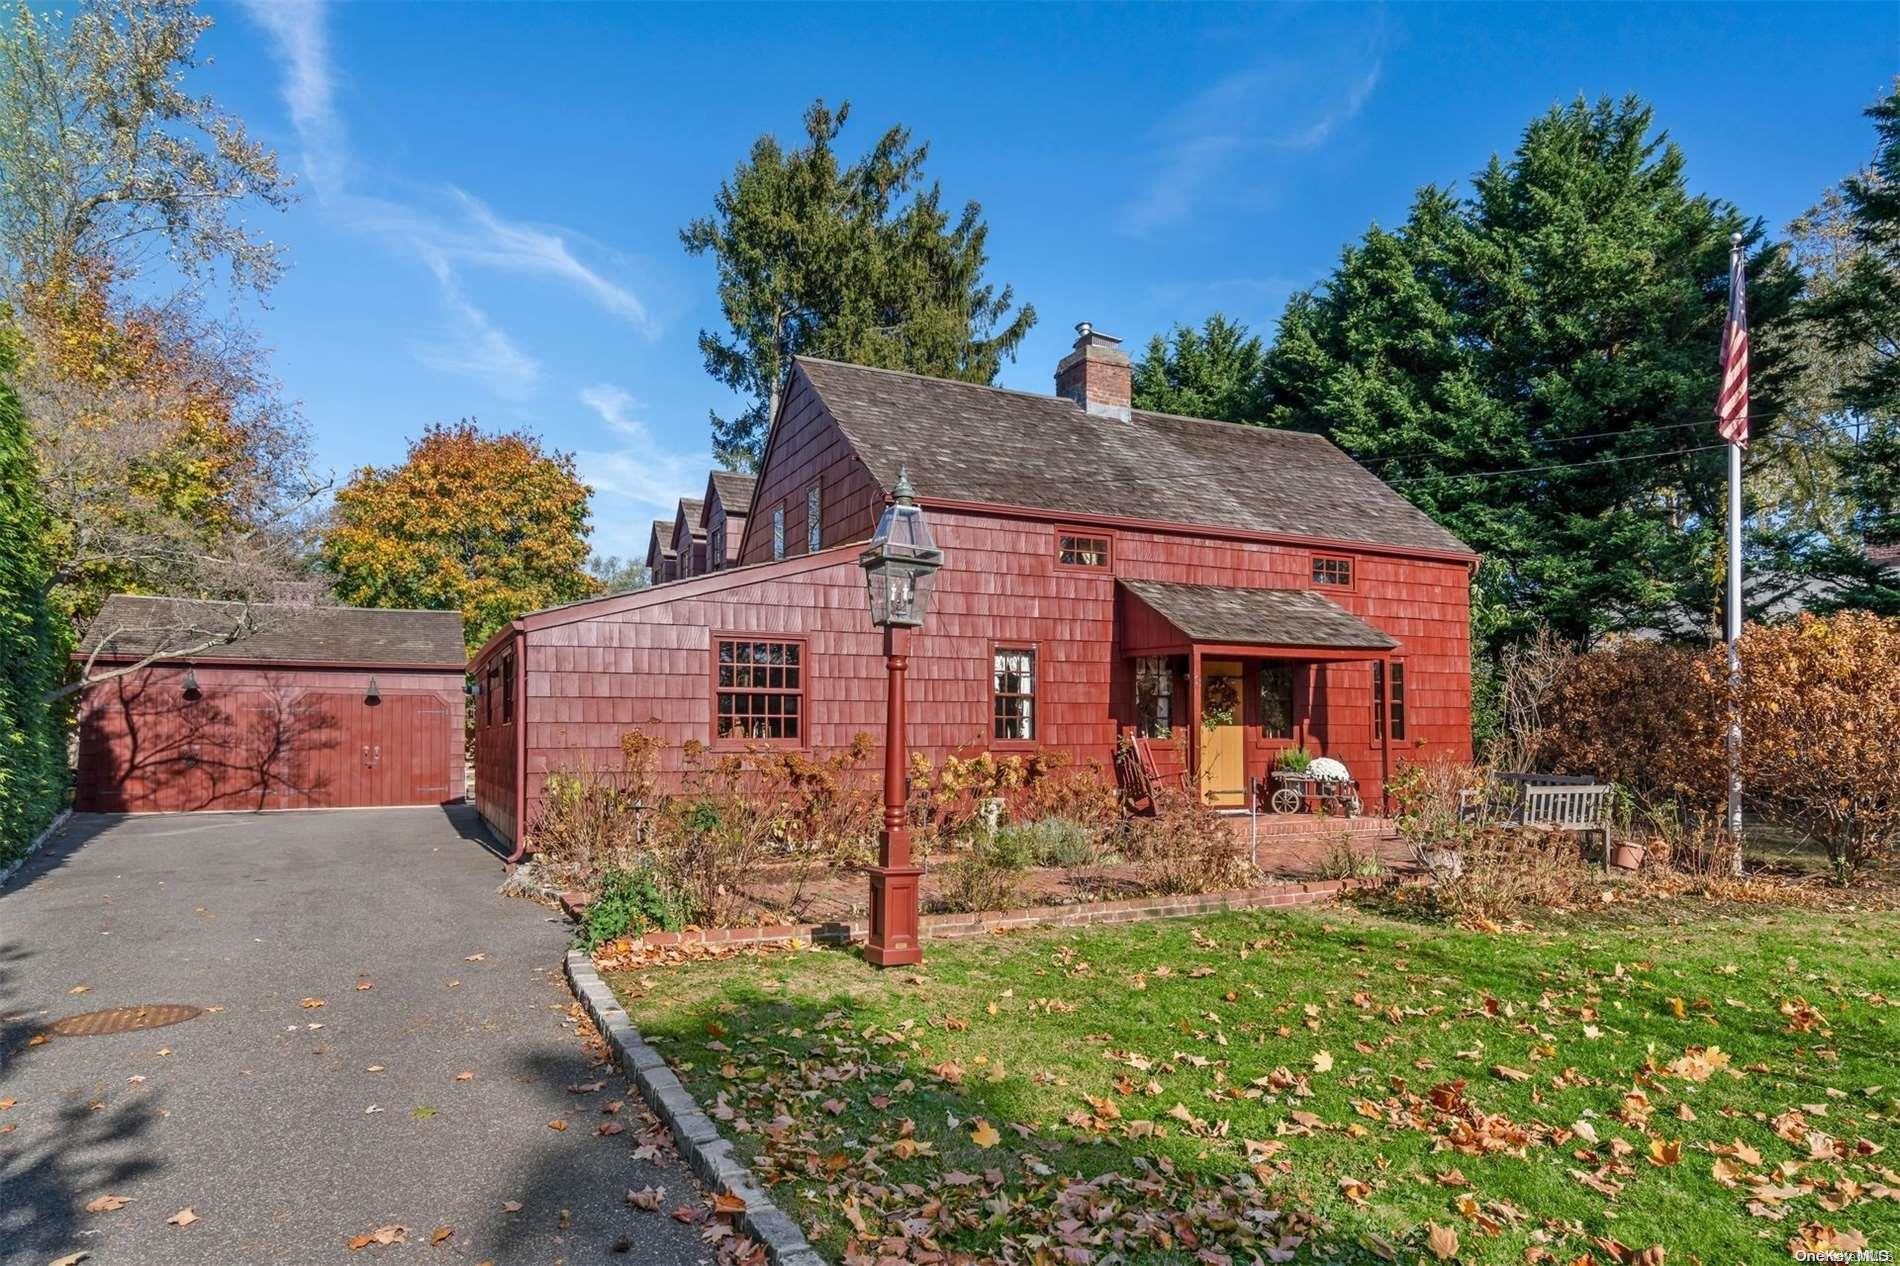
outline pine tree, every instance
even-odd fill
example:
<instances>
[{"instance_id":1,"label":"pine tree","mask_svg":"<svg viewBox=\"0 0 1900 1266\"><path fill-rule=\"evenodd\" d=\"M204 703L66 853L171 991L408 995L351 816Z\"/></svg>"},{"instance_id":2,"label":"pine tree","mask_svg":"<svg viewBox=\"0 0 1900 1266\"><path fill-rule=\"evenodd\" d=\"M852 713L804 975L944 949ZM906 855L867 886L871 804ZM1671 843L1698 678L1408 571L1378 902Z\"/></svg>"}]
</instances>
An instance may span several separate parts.
<instances>
[{"instance_id":1,"label":"pine tree","mask_svg":"<svg viewBox=\"0 0 1900 1266\"><path fill-rule=\"evenodd\" d=\"M1266 352L1261 338L1251 333L1247 326L1216 312L1199 329L1177 324L1168 336L1154 335L1133 371L1133 403L1138 409L1258 425L1267 416L1261 375Z\"/></svg>"},{"instance_id":2,"label":"pine tree","mask_svg":"<svg viewBox=\"0 0 1900 1266\"><path fill-rule=\"evenodd\" d=\"M886 130L865 154L846 165L833 147L849 116L848 102L833 113L820 99L805 114L806 145L786 151L772 135L762 136L715 197L713 214L693 220L680 233L689 254L711 254L717 264L719 297L730 333L700 332L698 343L709 374L753 402L734 417L711 416L715 457L731 469L756 469L789 360L798 353L988 384L1034 323L1034 309L1025 305L1012 315L1013 290L984 282L987 227L974 200L953 221L936 184L923 185L928 144L915 144L901 125Z\"/></svg>"},{"instance_id":3,"label":"pine tree","mask_svg":"<svg viewBox=\"0 0 1900 1266\"><path fill-rule=\"evenodd\" d=\"M1687 193L1680 151L1653 130L1650 107L1628 97L1556 108L1531 123L1509 161L1494 157L1464 200L1439 187L1422 189L1401 229L1369 231L1322 286L1291 301L1265 368L1270 422L1326 433L1492 561L1499 593L1510 613L1493 637L1510 641L1541 622L1578 641L1612 629L1705 623L1717 595L1713 565L1721 535L1723 467L1712 424L1730 232L1748 236L1751 325L1770 330L1788 313L1798 284L1780 248L1760 248L1760 231L1730 205ZM1775 352L1764 350L1753 361L1757 453L1769 447L1780 370Z\"/></svg>"}]
</instances>

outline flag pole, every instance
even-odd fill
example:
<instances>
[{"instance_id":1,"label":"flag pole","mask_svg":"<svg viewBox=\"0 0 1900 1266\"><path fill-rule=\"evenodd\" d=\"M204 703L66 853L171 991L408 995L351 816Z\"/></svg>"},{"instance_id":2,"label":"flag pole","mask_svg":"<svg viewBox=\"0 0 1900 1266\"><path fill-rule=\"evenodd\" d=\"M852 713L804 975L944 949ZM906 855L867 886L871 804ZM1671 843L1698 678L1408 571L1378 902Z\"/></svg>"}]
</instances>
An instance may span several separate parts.
<instances>
[{"instance_id":1,"label":"flag pole","mask_svg":"<svg viewBox=\"0 0 1900 1266\"><path fill-rule=\"evenodd\" d=\"M1727 826L1733 848L1731 871L1738 878L1743 872L1742 845L1742 789L1740 767L1742 733L1740 704L1742 684L1739 644L1743 629L1742 494L1742 451L1745 431L1730 436L1728 447L1728 501L1726 635L1728 668L1727 789ZM1743 284L1742 233L1731 234L1731 275L1735 286Z\"/></svg>"}]
</instances>

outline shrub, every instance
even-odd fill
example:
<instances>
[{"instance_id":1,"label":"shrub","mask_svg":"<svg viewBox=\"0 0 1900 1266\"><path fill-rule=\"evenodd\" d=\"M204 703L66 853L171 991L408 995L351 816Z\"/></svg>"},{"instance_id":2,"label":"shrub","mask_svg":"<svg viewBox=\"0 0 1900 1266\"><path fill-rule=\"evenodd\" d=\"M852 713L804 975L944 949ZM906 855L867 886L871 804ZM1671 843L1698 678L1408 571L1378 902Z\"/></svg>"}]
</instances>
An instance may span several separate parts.
<instances>
[{"instance_id":1,"label":"shrub","mask_svg":"<svg viewBox=\"0 0 1900 1266\"><path fill-rule=\"evenodd\" d=\"M583 883L608 870L629 865L643 845L644 820L653 806L628 789L620 773L582 767L550 772L529 833L533 849L549 865L570 872Z\"/></svg>"},{"instance_id":2,"label":"shrub","mask_svg":"<svg viewBox=\"0 0 1900 1266\"><path fill-rule=\"evenodd\" d=\"M1844 611L1822 619L1805 615L1792 623L1750 626L1742 639L1741 772L1747 805L1771 820L1798 825L1820 841L1842 883L1892 861L1900 845L1900 746L1891 737L1900 730L1900 619ZM1548 696L1537 757L1543 768L1605 777L1631 789L1651 819L1667 805L1690 835L1703 834L1708 819L1720 820L1726 797L1726 661L1724 650L1625 642L1571 658Z\"/></svg>"},{"instance_id":3,"label":"shrub","mask_svg":"<svg viewBox=\"0 0 1900 1266\"><path fill-rule=\"evenodd\" d=\"M1128 818L1123 827L1123 853L1137 865L1141 884L1146 891L1162 895L1206 892L1244 886L1253 882L1257 872L1228 821L1178 788L1155 786L1155 812L1150 816Z\"/></svg>"},{"instance_id":4,"label":"shrub","mask_svg":"<svg viewBox=\"0 0 1900 1266\"><path fill-rule=\"evenodd\" d=\"M1092 865L1098 857L1097 834L1082 823L1059 817L1048 817L1035 822L1007 824L998 831L995 842L997 848L1021 853L1030 865L1072 869Z\"/></svg>"},{"instance_id":5,"label":"shrub","mask_svg":"<svg viewBox=\"0 0 1900 1266\"><path fill-rule=\"evenodd\" d=\"M649 930L678 931L685 923L679 900L665 888L652 864L642 864L632 868L612 867L602 874L598 892L586 910L576 940L590 952L607 941L626 935L640 935Z\"/></svg>"},{"instance_id":6,"label":"shrub","mask_svg":"<svg viewBox=\"0 0 1900 1266\"><path fill-rule=\"evenodd\" d=\"M938 903L946 910L956 912L979 912L1011 909L1019 903L1022 877L1032 858L1028 843L1020 833L999 832L995 839L979 839L963 854L942 869Z\"/></svg>"},{"instance_id":7,"label":"shrub","mask_svg":"<svg viewBox=\"0 0 1900 1266\"><path fill-rule=\"evenodd\" d=\"M1310 768L1313 757L1303 746L1295 746L1281 750L1275 761L1276 768L1298 773L1303 772Z\"/></svg>"}]
</instances>

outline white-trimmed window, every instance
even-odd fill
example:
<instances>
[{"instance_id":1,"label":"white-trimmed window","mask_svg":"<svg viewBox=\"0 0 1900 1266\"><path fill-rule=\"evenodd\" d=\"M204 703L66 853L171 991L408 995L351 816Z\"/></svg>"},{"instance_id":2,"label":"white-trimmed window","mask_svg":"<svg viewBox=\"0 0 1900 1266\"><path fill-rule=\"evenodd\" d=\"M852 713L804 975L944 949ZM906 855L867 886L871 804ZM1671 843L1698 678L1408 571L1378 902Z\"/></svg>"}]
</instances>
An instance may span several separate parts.
<instances>
[{"instance_id":1,"label":"white-trimmed window","mask_svg":"<svg viewBox=\"0 0 1900 1266\"><path fill-rule=\"evenodd\" d=\"M1036 737L1036 690L1037 650L1032 647L997 646L993 653L993 739L1002 742L1033 742Z\"/></svg>"}]
</instances>

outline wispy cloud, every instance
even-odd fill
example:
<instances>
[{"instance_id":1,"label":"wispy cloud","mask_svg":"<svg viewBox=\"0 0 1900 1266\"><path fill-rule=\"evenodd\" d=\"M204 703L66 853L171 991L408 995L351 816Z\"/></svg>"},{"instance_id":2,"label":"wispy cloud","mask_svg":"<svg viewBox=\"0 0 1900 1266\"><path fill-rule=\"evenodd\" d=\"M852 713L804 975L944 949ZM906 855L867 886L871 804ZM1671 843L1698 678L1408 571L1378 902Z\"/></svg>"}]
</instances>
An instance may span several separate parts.
<instances>
[{"instance_id":1,"label":"wispy cloud","mask_svg":"<svg viewBox=\"0 0 1900 1266\"><path fill-rule=\"evenodd\" d=\"M416 341L411 345L417 360L426 367L476 378L504 397L522 400L533 393L543 370L538 361L524 351L477 306L467 299L453 270L443 256L425 250L423 258L441 288L444 303L454 320L446 338Z\"/></svg>"},{"instance_id":2,"label":"wispy cloud","mask_svg":"<svg viewBox=\"0 0 1900 1266\"><path fill-rule=\"evenodd\" d=\"M625 503L617 514L603 517L621 528L603 530L601 547L619 553L644 553L649 519L671 515L680 497L700 495L705 481L706 454L681 454L663 449L638 415L642 405L623 386L605 382L588 385L578 392L580 402L595 413L620 440L616 447L580 451L575 455L582 477L598 494Z\"/></svg>"},{"instance_id":3,"label":"wispy cloud","mask_svg":"<svg viewBox=\"0 0 1900 1266\"><path fill-rule=\"evenodd\" d=\"M330 54L325 0L245 0L246 11L273 40L284 72L282 95L299 140L302 167L327 214L414 257L435 277L450 327L444 341L420 341L414 346L419 361L430 368L469 374L516 396L532 391L541 369L468 295L462 280L463 269L489 269L537 275L575 288L611 315L627 321L649 337L659 332L647 308L632 291L583 261L574 248L588 239L560 226L510 219L453 183L442 187L431 204L427 196L404 201L360 192L346 129L337 106L338 78Z\"/></svg>"},{"instance_id":4,"label":"wispy cloud","mask_svg":"<svg viewBox=\"0 0 1900 1266\"><path fill-rule=\"evenodd\" d=\"M1122 226L1130 232L1145 233L1186 218L1247 159L1274 154L1288 155L1314 150L1326 144L1363 111L1381 79L1383 37L1376 28L1364 47L1297 65L1275 58L1226 75L1184 102L1153 132L1153 171L1121 213Z\"/></svg>"}]
</instances>

